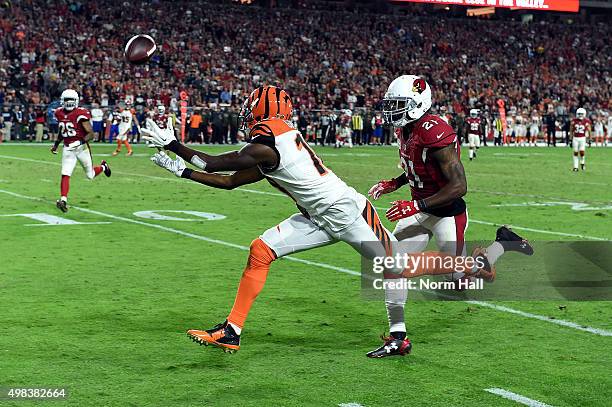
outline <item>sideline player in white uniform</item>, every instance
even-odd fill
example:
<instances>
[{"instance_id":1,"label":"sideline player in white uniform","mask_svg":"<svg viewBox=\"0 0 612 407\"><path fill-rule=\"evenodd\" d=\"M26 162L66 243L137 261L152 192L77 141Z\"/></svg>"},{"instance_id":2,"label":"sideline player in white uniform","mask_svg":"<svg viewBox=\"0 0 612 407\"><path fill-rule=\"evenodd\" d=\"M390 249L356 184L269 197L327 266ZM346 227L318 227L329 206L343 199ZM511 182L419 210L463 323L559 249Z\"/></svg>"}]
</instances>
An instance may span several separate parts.
<instances>
[{"instance_id":1,"label":"sideline player in white uniform","mask_svg":"<svg viewBox=\"0 0 612 407\"><path fill-rule=\"evenodd\" d=\"M107 162L103 160L99 166L93 167L91 152L88 142L93 139L94 134L90 120L92 115L87 109L79 107L79 95L74 89L65 89L60 96L62 106L55 110L54 114L58 121L59 135L50 151L56 155L59 144L63 141L61 179L60 191L62 195L55 205L63 212L68 212L67 199L69 190L70 178L78 160L83 168L88 179L93 179L103 171L107 177L111 177L111 171Z\"/></svg>"},{"instance_id":2,"label":"sideline player in white uniform","mask_svg":"<svg viewBox=\"0 0 612 407\"><path fill-rule=\"evenodd\" d=\"M195 341L201 344L218 346L227 351L239 350L240 335L252 304L263 287L271 264L275 259L293 253L344 241L367 258L393 255L395 238L383 227L375 210L366 198L347 185L325 166L303 139L301 134L286 121L292 114L291 100L284 90L271 86L262 86L251 93L243 106L241 117L249 129L249 143L240 150L215 156L191 149L181 144L175 139L171 124L164 130L158 128L151 120L147 120L147 129L142 129L154 146L172 151L180 157L173 160L162 151L151 157L154 162L177 176L218 188L231 189L265 179L296 202L300 212L269 229L251 243L249 259L241 280L233 307L226 321L208 330L191 330L187 333ZM403 269L387 269L396 277L412 277L429 274L447 274L454 269L442 266L420 267L405 274ZM409 352L411 345L408 338L394 342L398 355ZM482 268L467 272L488 278L494 277L494 270L490 264ZM184 159L206 172L200 172L185 167ZM210 174L222 171L235 171L232 175Z\"/></svg>"},{"instance_id":3,"label":"sideline player in white uniform","mask_svg":"<svg viewBox=\"0 0 612 407\"><path fill-rule=\"evenodd\" d=\"M541 119L539 115L536 110L533 110L530 120L529 135L529 139L528 141L530 146L536 146L537 141L541 124Z\"/></svg>"},{"instance_id":4,"label":"sideline player in white uniform","mask_svg":"<svg viewBox=\"0 0 612 407\"><path fill-rule=\"evenodd\" d=\"M119 111L120 121L118 126L119 128L117 139L117 149L112 153L113 157L120 153L123 144L125 144L127 149L127 156L130 156L134 153L129 142L129 136L131 132L132 128L133 114L130 110L128 110L122 101L119 105Z\"/></svg>"},{"instance_id":5,"label":"sideline player in white uniform","mask_svg":"<svg viewBox=\"0 0 612 407\"><path fill-rule=\"evenodd\" d=\"M513 115L509 114L506 118L506 141L504 145L511 145L511 144L516 142L515 123L515 119Z\"/></svg>"},{"instance_id":6,"label":"sideline player in white uniform","mask_svg":"<svg viewBox=\"0 0 612 407\"><path fill-rule=\"evenodd\" d=\"M608 141L612 141L612 114L611 112L607 112L607 119L606 124L607 138L604 139L604 145L606 146L608 145Z\"/></svg>"},{"instance_id":7,"label":"sideline player in white uniform","mask_svg":"<svg viewBox=\"0 0 612 407\"><path fill-rule=\"evenodd\" d=\"M604 118L601 113L596 116L593 124L594 146L605 146L604 142L605 138L604 134Z\"/></svg>"}]
</instances>

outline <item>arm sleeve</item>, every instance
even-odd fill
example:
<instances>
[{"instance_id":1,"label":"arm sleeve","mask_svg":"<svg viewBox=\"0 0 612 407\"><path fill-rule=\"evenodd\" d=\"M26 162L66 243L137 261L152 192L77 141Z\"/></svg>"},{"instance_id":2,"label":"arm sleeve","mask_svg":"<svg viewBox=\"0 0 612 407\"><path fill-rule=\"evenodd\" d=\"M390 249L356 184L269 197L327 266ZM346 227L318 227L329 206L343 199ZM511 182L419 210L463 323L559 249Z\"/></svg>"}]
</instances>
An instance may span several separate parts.
<instances>
[{"instance_id":1,"label":"arm sleeve","mask_svg":"<svg viewBox=\"0 0 612 407\"><path fill-rule=\"evenodd\" d=\"M428 129L422 127L418 130L421 131L421 139L423 142L424 147L431 148L438 148L445 147L456 142L457 138L455 130L447 123L440 119L439 123Z\"/></svg>"}]
</instances>

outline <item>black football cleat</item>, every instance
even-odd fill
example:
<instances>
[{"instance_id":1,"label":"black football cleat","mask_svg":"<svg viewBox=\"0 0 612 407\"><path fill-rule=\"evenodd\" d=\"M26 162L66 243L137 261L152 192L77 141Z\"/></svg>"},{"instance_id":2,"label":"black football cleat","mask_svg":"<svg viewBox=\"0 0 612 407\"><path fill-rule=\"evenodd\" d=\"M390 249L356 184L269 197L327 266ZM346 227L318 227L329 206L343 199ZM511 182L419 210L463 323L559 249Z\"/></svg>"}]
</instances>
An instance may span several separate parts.
<instances>
[{"instance_id":1,"label":"black football cleat","mask_svg":"<svg viewBox=\"0 0 612 407\"><path fill-rule=\"evenodd\" d=\"M505 251L513 251L521 253L529 256L533 255L534 251L533 248L529 242L511 230L506 224L497 229L496 236L496 241L501 243Z\"/></svg>"},{"instance_id":2,"label":"black football cleat","mask_svg":"<svg viewBox=\"0 0 612 407\"><path fill-rule=\"evenodd\" d=\"M581 170L583 170L584 172L585 168L585 164L580 164L581 168Z\"/></svg>"},{"instance_id":3,"label":"black football cleat","mask_svg":"<svg viewBox=\"0 0 612 407\"><path fill-rule=\"evenodd\" d=\"M380 358L392 356L402 356L406 355L410 353L412 348L412 344L408 338L402 339L397 339L391 336L386 337L382 334L381 338L384 342L383 345L367 353L366 356L370 358Z\"/></svg>"},{"instance_id":4,"label":"black football cleat","mask_svg":"<svg viewBox=\"0 0 612 407\"><path fill-rule=\"evenodd\" d=\"M111 175L111 170L109 165L106 160L103 160L100 165L103 167L103 171L106 177L110 177Z\"/></svg>"},{"instance_id":5,"label":"black football cleat","mask_svg":"<svg viewBox=\"0 0 612 407\"><path fill-rule=\"evenodd\" d=\"M230 324L229 324L227 320L222 323L217 325L211 329L207 330L191 330L187 331L188 336L195 342L205 346L212 345L219 347L226 353L233 353L239 350L240 346L240 335L238 335Z\"/></svg>"},{"instance_id":6,"label":"black football cleat","mask_svg":"<svg viewBox=\"0 0 612 407\"><path fill-rule=\"evenodd\" d=\"M64 213L66 213L68 211L67 202L64 200L60 199L56 201L56 207L62 211Z\"/></svg>"}]
</instances>

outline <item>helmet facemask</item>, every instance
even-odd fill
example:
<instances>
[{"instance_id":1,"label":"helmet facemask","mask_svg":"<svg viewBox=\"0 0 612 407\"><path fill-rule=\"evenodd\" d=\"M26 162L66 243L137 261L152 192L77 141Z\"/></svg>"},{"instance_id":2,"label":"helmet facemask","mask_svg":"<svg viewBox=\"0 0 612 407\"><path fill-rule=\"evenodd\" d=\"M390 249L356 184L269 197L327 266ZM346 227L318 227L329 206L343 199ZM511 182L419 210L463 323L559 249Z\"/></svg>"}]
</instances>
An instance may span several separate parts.
<instances>
[{"instance_id":1,"label":"helmet facemask","mask_svg":"<svg viewBox=\"0 0 612 407\"><path fill-rule=\"evenodd\" d=\"M391 98L384 98L382 104L382 112L385 123L391 124L396 127L402 127L418 119L413 117L409 114L413 111L418 108L417 102L413 99L409 97L395 97Z\"/></svg>"},{"instance_id":2,"label":"helmet facemask","mask_svg":"<svg viewBox=\"0 0 612 407\"><path fill-rule=\"evenodd\" d=\"M78 99L70 97L66 97L62 99L62 106L65 110L70 111L74 110L78 105Z\"/></svg>"},{"instance_id":3,"label":"helmet facemask","mask_svg":"<svg viewBox=\"0 0 612 407\"><path fill-rule=\"evenodd\" d=\"M250 106L248 97L244 102L238 116L238 124L239 130L246 132L250 127L254 121L252 112L251 107L256 104L258 100L255 100Z\"/></svg>"}]
</instances>

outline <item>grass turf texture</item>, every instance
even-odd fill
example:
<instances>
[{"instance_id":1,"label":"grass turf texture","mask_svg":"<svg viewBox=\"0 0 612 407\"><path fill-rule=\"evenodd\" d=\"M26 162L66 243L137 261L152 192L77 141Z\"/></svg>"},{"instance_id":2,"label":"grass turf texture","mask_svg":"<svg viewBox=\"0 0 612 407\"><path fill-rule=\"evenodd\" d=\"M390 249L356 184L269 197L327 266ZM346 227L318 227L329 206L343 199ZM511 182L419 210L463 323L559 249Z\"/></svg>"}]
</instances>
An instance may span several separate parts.
<instances>
[{"instance_id":1,"label":"grass turf texture","mask_svg":"<svg viewBox=\"0 0 612 407\"><path fill-rule=\"evenodd\" d=\"M408 334L415 346L409 357L369 361L363 354L379 344L378 335L387 328L384 303L361 301L358 277L295 262L279 261L273 263L266 286L252 310L243 333L242 350L232 356L193 344L184 333L189 328L208 328L226 318L248 253L242 250L72 209L64 216L53 206L59 192L60 160L44 147L0 144L0 189L43 199L44 203L0 193L0 214L47 213L83 222L113 222L102 225L27 227L36 221L19 217L0 217L1 260L0 289L2 308L0 386L67 386L71 396L57 405L92 406L165 406L238 405L329 406L352 402L364 405L461 406L517 405L483 390L495 386L556 406L607 405L612 397L610 338L461 302L416 302L407 304ZM78 166L71 181L70 204L126 218L138 220L244 246L263 231L296 212L289 198L242 191L221 191L180 180L149 162L147 148L135 147L136 157L106 157L115 146L93 145L94 163L105 157L112 165L113 177L88 182ZM566 205L543 207L492 207L497 204L533 202L568 201L600 206L611 205L612 192L607 184L612 165L612 150L588 149L587 172L572 174L569 148L481 148L476 162L465 162L469 185L468 202L471 220L519 225L537 229L611 239L611 210L576 211ZM326 164L362 194L377 180L398 175L396 148L317 149ZM609 302L503 302L504 306L604 329L612 329ZM359 271L359 255L343 243L296 255L304 259ZM226 220L189 222L146 220L134 217L133 212L144 210L193 210L223 214ZM494 237L495 226L472 222L466 235L469 240L488 240ZM531 240L582 240L566 236L519 231ZM406 190L386 196L376 206L408 196ZM42 402L0 401L0 405L38 405ZM247 189L277 192L262 182ZM212 153L228 150L222 147L206 147Z\"/></svg>"}]
</instances>

